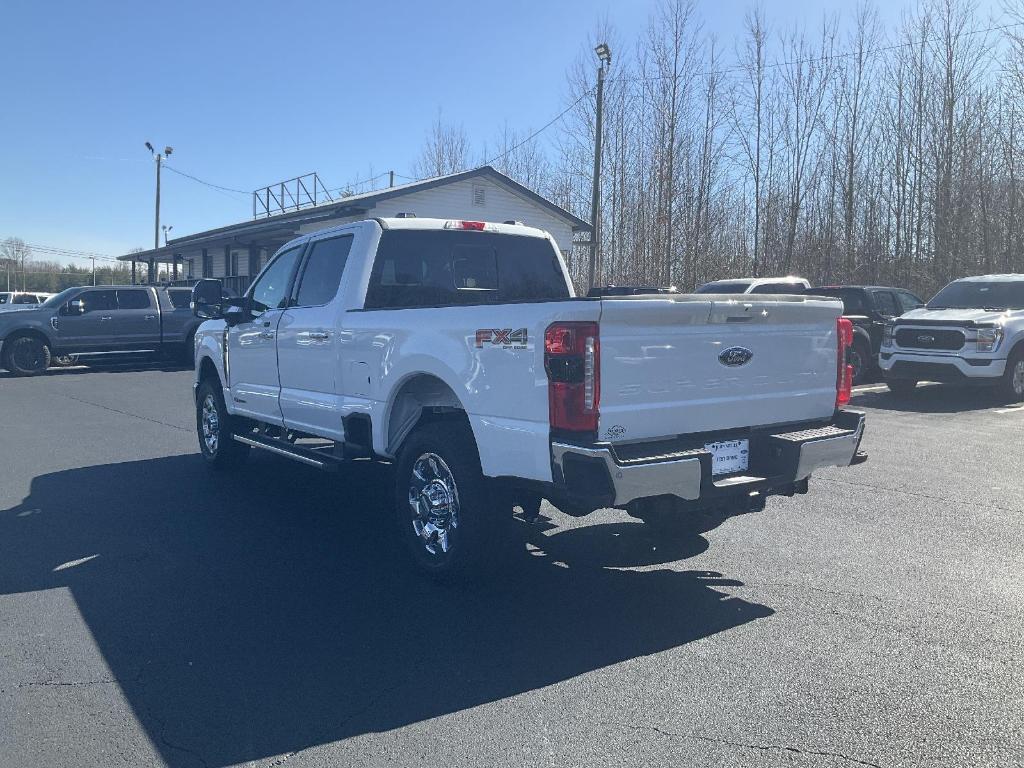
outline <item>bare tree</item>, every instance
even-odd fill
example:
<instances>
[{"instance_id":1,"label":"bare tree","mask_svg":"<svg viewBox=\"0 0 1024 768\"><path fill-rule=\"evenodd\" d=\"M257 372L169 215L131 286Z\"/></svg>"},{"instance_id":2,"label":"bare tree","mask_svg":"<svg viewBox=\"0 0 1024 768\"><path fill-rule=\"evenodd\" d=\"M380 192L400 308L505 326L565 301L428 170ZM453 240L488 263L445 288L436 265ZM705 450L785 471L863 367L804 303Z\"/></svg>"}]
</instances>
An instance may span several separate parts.
<instances>
[{"instance_id":1,"label":"bare tree","mask_svg":"<svg viewBox=\"0 0 1024 768\"><path fill-rule=\"evenodd\" d=\"M429 178L458 172L468 168L470 153L470 143L462 126L444 123L440 111L428 133L418 159L414 166L414 174L419 178Z\"/></svg>"},{"instance_id":2,"label":"bare tree","mask_svg":"<svg viewBox=\"0 0 1024 768\"><path fill-rule=\"evenodd\" d=\"M6 266L8 289L10 289L10 275L14 266L15 270L19 265L22 278L22 290L25 290L26 282L26 260L32 256L32 250L21 238L13 237L7 237L0 245L0 258ZM17 287L17 272L15 272L15 290Z\"/></svg>"}]
</instances>

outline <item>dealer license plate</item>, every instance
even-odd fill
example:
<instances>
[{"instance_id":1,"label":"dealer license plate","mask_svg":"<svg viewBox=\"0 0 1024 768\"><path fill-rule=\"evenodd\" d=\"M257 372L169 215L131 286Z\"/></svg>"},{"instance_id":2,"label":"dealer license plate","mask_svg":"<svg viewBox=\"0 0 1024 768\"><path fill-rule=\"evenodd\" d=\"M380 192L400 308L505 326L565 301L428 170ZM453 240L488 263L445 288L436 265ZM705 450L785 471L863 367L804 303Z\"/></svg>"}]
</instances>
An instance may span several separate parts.
<instances>
[{"instance_id":1,"label":"dealer license plate","mask_svg":"<svg viewBox=\"0 0 1024 768\"><path fill-rule=\"evenodd\" d=\"M712 455L712 473L715 476L748 470L749 456L749 441L745 439L708 443L703 447Z\"/></svg>"}]
</instances>

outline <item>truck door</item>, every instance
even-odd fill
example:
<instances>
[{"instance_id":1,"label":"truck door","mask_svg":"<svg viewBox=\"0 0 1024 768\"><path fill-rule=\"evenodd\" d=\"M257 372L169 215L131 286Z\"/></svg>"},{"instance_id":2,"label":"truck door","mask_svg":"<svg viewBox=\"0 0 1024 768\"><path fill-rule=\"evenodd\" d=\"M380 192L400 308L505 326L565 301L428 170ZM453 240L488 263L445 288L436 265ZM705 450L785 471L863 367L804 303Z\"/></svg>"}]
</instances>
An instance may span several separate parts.
<instances>
[{"instance_id":1,"label":"truck door","mask_svg":"<svg viewBox=\"0 0 1024 768\"><path fill-rule=\"evenodd\" d=\"M160 317L154 302L152 291L147 288L133 288L129 289L117 289L117 310L114 314L113 330L117 337L113 340L119 348L156 349L160 343Z\"/></svg>"},{"instance_id":2,"label":"truck door","mask_svg":"<svg viewBox=\"0 0 1024 768\"><path fill-rule=\"evenodd\" d=\"M279 402L280 388L277 354L277 334L279 321L288 301L296 270L303 250L303 245L279 253L246 294L250 302L251 319L229 329L228 338L229 366L228 375L233 411L269 424L283 424Z\"/></svg>"},{"instance_id":3,"label":"truck door","mask_svg":"<svg viewBox=\"0 0 1024 768\"><path fill-rule=\"evenodd\" d=\"M113 319L117 306L115 289L89 289L73 297L72 301L77 299L82 301L84 311L80 314L69 310L70 300L61 310L56 322L58 339L61 349L77 351L94 351L108 348L113 338Z\"/></svg>"},{"instance_id":4,"label":"truck door","mask_svg":"<svg viewBox=\"0 0 1024 768\"><path fill-rule=\"evenodd\" d=\"M340 399L339 342L338 333L341 310L335 300L354 237L353 233L312 241L295 282L291 304L280 320L277 337L281 392L280 404L285 426L338 440L344 439L341 418Z\"/></svg>"}]
</instances>

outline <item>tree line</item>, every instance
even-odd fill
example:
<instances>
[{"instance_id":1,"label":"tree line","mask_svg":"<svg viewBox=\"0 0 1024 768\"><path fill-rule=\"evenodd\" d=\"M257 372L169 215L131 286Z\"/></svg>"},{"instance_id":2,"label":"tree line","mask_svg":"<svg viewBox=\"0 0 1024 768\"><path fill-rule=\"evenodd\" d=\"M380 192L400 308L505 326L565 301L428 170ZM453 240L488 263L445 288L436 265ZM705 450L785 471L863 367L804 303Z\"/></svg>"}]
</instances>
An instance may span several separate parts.
<instances>
[{"instance_id":1,"label":"tree line","mask_svg":"<svg viewBox=\"0 0 1024 768\"><path fill-rule=\"evenodd\" d=\"M1024 272L1024 216L1021 189L1024 118L1024 0L1009 0L999 19L984 17L973 0L923 0L887 30L875 5L864 1L843 18L827 16L804 27L776 28L764 7L750 7L733 41L723 42L705 32L693 0L663 0L638 41L621 41L613 28L600 28L593 42L608 41L616 55L605 84L599 283L674 284L686 289L715 278L798 273L816 283L895 284L928 296L952 278L986 272ZM476 147L479 162L495 154L494 166L589 221L595 115L594 84L597 64L590 45L567 72L566 115L536 138L504 127L490 147ZM474 150L460 127L446 124L439 117L428 134L417 167L418 175L438 175L471 166ZM579 247L570 256L570 271L581 288L587 272L587 250Z\"/></svg>"},{"instance_id":2,"label":"tree line","mask_svg":"<svg viewBox=\"0 0 1024 768\"><path fill-rule=\"evenodd\" d=\"M103 285L126 284L131 282L131 264L98 261L94 273L91 264L87 266L71 265L52 260L38 259L34 255L31 247L19 238L10 237L0 242L0 290L57 293L69 287L94 284Z\"/></svg>"}]
</instances>

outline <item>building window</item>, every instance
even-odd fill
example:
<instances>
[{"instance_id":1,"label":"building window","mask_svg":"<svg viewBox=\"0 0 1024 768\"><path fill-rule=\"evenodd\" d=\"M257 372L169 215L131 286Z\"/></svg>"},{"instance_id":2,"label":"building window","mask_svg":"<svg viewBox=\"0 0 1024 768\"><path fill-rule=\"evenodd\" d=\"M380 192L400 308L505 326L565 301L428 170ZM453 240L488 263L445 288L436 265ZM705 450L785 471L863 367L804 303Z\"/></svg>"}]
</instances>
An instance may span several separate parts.
<instances>
[{"instance_id":1,"label":"building window","mask_svg":"<svg viewBox=\"0 0 1024 768\"><path fill-rule=\"evenodd\" d=\"M205 278L212 278L212 262L207 250L204 248L201 255L202 269L202 276Z\"/></svg>"},{"instance_id":2,"label":"building window","mask_svg":"<svg viewBox=\"0 0 1024 768\"><path fill-rule=\"evenodd\" d=\"M473 185L472 192L472 205L482 207L486 205L486 187L479 185Z\"/></svg>"}]
</instances>

